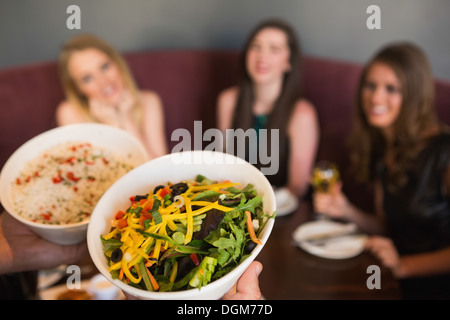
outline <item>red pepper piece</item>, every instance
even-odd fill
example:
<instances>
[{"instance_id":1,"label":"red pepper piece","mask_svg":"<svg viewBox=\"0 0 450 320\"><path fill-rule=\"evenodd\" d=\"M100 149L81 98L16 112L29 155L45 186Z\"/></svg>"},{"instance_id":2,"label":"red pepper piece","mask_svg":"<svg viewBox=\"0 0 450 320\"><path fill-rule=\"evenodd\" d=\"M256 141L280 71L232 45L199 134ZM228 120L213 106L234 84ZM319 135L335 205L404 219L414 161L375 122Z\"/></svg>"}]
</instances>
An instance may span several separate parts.
<instances>
[{"instance_id":1,"label":"red pepper piece","mask_svg":"<svg viewBox=\"0 0 450 320\"><path fill-rule=\"evenodd\" d=\"M123 211L119 210L119 212L118 210L115 216L115 219L118 220L122 219L125 213Z\"/></svg>"},{"instance_id":2,"label":"red pepper piece","mask_svg":"<svg viewBox=\"0 0 450 320\"><path fill-rule=\"evenodd\" d=\"M190 258L192 262L193 262L195 266L197 266L201 263L200 262L198 255L195 253L194 253L190 255Z\"/></svg>"},{"instance_id":3,"label":"red pepper piece","mask_svg":"<svg viewBox=\"0 0 450 320\"><path fill-rule=\"evenodd\" d=\"M76 177L73 172L68 172L67 174L67 178L72 181L76 182L81 179L80 178Z\"/></svg>"},{"instance_id":4,"label":"red pepper piece","mask_svg":"<svg viewBox=\"0 0 450 320\"><path fill-rule=\"evenodd\" d=\"M162 198L168 194L169 194L171 193L171 189L167 186L166 186L162 189L161 189L160 193L160 197L162 197Z\"/></svg>"}]
</instances>

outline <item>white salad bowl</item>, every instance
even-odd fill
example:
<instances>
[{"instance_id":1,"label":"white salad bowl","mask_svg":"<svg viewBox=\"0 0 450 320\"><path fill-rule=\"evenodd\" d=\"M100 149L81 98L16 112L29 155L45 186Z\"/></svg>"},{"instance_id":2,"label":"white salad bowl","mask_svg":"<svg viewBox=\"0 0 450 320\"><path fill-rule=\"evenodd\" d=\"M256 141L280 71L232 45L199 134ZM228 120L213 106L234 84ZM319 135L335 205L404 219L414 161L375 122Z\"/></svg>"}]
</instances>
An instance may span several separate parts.
<instances>
[{"instance_id":1,"label":"white salad bowl","mask_svg":"<svg viewBox=\"0 0 450 320\"><path fill-rule=\"evenodd\" d=\"M15 218L26 225L43 238L52 242L63 245L68 245L78 243L86 239L87 231L89 219L82 222L63 225L53 225L34 222L18 214L15 209L11 194L13 185L26 163L32 160L46 150L65 142L79 141L88 142L93 145L105 148L123 156L127 154L129 163L135 167L146 162L148 158L145 150L143 146L134 136L123 130L108 125L89 123L76 124L59 127L49 130L38 135L26 142L13 153L4 165L0 174L0 201L7 212Z\"/></svg>"},{"instance_id":2,"label":"white salad bowl","mask_svg":"<svg viewBox=\"0 0 450 320\"><path fill-rule=\"evenodd\" d=\"M194 180L198 173L212 180L238 182L244 186L249 183L253 184L258 194L262 196L264 213L270 216L276 211L276 203L274 191L266 177L255 167L249 163L232 155L210 151L188 151L179 153L174 153L152 160L129 172L113 184L104 194L98 202L92 214L88 229L87 239L89 252L93 261L100 272L114 284L127 293L139 299L176 300L211 299L219 299L233 286L249 265L257 256L266 242L273 228L274 219L270 218L265 225L264 229L260 235L261 245L257 245L246 259L229 273L203 287L173 292L155 292L143 290L128 285L117 279L112 279L104 253L101 238L109 232L115 213L119 210L126 210L129 206L129 199L131 195L144 194L152 190L155 186L169 182L176 183L185 180Z\"/></svg>"}]
</instances>

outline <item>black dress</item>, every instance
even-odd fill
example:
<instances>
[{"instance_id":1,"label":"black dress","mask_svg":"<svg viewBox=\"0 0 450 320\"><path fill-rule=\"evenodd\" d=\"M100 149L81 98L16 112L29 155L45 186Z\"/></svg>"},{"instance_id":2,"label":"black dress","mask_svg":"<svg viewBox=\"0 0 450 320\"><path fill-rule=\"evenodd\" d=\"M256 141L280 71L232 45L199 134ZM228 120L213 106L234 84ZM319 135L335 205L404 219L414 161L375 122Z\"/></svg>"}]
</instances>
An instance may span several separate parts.
<instances>
[{"instance_id":1,"label":"black dress","mask_svg":"<svg viewBox=\"0 0 450 320\"><path fill-rule=\"evenodd\" d=\"M260 115L258 116L253 116L253 122L254 124L253 129L255 129L257 134L257 145L255 149L258 155L256 163L252 163L259 169L264 168L275 164L262 164L260 160L261 153L270 157L271 161L272 160L276 159L278 166L277 170L275 170L274 174L266 174L265 176L273 186L278 187L282 187L286 185L288 181L288 169L289 151L290 153L289 144L289 139L287 136L284 141L284 154L280 154L279 146L281 145L281 141L278 141L276 145L272 147L271 143L270 130L268 130L267 144L263 144L264 150L260 150L260 142L259 129L266 129L266 126L269 119L267 115ZM247 149L246 159L248 162L249 156L249 149Z\"/></svg>"},{"instance_id":2,"label":"black dress","mask_svg":"<svg viewBox=\"0 0 450 320\"><path fill-rule=\"evenodd\" d=\"M450 202L447 192L443 189L444 181L444 172L450 164L450 134L443 133L439 135L432 137L426 147L420 152L412 170L408 174L408 185L396 192L390 192L386 185L386 169L382 168L380 172L384 193L384 200L383 204L389 235L393 240L400 255L415 254L433 251L450 246ZM407 299L450 299L450 274L428 277L421 277L406 279L400 281L403 297Z\"/></svg>"},{"instance_id":3,"label":"black dress","mask_svg":"<svg viewBox=\"0 0 450 320\"><path fill-rule=\"evenodd\" d=\"M282 187L287 184L288 178L289 144L289 137L281 138L278 133L278 140L272 135L272 131L266 127L269 119L267 115L260 115L258 116L253 116L253 127L244 132L255 130L254 136L250 134L249 137L245 137L236 143L240 145L238 146L233 142L231 145L227 140L226 152L242 158L250 163L260 170L266 177L271 184L276 187ZM265 130L264 140L262 140L262 136L260 130ZM239 154L244 150L245 154Z\"/></svg>"}]
</instances>

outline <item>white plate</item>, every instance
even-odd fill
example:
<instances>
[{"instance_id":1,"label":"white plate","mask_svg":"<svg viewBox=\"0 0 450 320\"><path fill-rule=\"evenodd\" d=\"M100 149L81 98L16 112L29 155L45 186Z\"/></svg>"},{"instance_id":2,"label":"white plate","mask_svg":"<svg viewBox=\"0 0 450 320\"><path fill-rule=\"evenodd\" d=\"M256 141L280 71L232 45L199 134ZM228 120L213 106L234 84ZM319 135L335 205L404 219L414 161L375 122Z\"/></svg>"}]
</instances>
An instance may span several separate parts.
<instances>
[{"instance_id":1,"label":"white plate","mask_svg":"<svg viewBox=\"0 0 450 320\"><path fill-rule=\"evenodd\" d=\"M299 202L297 197L288 190L290 189L284 188L275 189L276 207L277 216L282 216L287 215L293 212L298 208Z\"/></svg>"},{"instance_id":2,"label":"white plate","mask_svg":"<svg viewBox=\"0 0 450 320\"><path fill-rule=\"evenodd\" d=\"M364 244L367 237L364 235L351 235L339 237L335 239L331 239L325 242L325 244L319 245L304 241L316 235L340 232L352 232L357 230L356 225L352 223L342 223L326 220L320 220L318 221L312 221L301 225L294 231L293 236L294 241L299 247L312 254L320 257L332 259L347 259L359 255L364 249Z\"/></svg>"},{"instance_id":3,"label":"white plate","mask_svg":"<svg viewBox=\"0 0 450 320\"><path fill-rule=\"evenodd\" d=\"M67 265L61 265L55 268L39 270L38 275L38 290L43 290L56 283L57 282L66 275Z\"/></svg>"}]
</instances>

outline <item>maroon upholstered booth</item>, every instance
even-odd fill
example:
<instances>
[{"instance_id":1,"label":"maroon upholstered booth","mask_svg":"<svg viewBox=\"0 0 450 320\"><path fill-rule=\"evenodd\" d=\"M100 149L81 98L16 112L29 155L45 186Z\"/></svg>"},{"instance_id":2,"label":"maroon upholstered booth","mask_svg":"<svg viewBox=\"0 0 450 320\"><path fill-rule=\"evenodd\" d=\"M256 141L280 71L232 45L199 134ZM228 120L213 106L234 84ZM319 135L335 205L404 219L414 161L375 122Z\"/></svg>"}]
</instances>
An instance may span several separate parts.
<instances>
[{"instance_id":1,"label":"maroon upholstered booth","mask_svg":"<svg viewBox=\"0 0 450 320\"><path fill-rule=\"evenodd\" d=\"M146 89L152 89L159 93L163 101L165 110L167 137L170 149L179 142L170 140L172 132L178 128L185 128L192 132L194 120L202 120L203 131L215 126L215 106L218 93L225 88L235 84L238 54L233 51L153 51L124 54L139 86ZM55 61L0 70L0 167L2 167L9 156L22 144L34 136L55 126L55 108L64 97L57 72ZM344 144L351 129L353 105L356 87L361 70L361 65L307 56L304 60L304 96L316 106L321 127L321 139L317 158L335 161L341 168L344 173L348 164L347 151ZM450 124L450 83L436 80L437 98L436 105L439 116L445 123ZM350 189L352 185L344 180L345 186Z\"/></svg>"}]
</instances>

